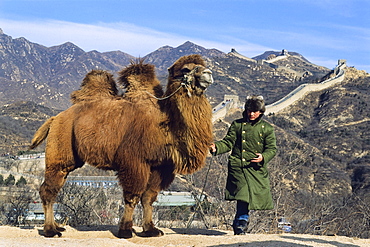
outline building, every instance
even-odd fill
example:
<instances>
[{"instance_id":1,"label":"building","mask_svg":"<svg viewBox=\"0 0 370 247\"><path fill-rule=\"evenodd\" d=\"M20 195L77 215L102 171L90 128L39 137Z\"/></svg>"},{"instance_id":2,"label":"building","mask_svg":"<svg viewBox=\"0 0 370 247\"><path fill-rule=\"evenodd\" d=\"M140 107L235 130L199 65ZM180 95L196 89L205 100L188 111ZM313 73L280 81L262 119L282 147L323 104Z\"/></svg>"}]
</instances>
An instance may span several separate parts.
<instances>
[{"instance_id":1,"label":"building","mask_svg":"<svg viewBox=\"0 0 370 247\"><path fill-rule=\"evenodd\" d=\"M116 177L114 176L69 176L67 180L67 183L76 185L81 186L89 186L95 188L108 188L118 186L118 181Z\"/></svg>"}]
</instances>

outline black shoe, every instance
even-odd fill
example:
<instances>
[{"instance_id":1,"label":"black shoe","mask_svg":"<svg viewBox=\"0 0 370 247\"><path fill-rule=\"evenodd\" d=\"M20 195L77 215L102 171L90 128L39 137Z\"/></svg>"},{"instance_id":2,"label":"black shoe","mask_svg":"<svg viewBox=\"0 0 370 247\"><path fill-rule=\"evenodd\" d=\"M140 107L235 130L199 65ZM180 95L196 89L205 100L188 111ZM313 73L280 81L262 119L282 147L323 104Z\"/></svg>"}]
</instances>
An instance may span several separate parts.
<instances>
[{"instance_id":1,"label":"black shoe","mask_svg":"<svg viewBox=\"0 0 370 247\"><path fill-rule=\"evenodd\" d=\"M234 228L234 235L245 235L246 234L244 230L240 228Z\"/></svg>"},{"instance_id":2,"label":"black shoe","mask_svg":"<svg viewBox=\"0 0 370 247\"><path fill-rule=\"evenodd\" d=\"M233 227L234 233L234 235L244 235L246 234L245 231L247 229L248 225L248 221L244 220L235 220L232 227Z\"/></svg>"}]
</instances>

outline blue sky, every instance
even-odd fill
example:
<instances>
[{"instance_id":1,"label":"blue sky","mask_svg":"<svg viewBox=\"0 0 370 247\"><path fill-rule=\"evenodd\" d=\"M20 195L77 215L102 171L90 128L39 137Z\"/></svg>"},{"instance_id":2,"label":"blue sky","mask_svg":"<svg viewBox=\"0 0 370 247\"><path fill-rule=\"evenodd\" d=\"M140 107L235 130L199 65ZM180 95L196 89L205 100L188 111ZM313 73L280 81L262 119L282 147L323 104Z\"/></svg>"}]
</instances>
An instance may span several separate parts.
<instances>
[{"instance_id":1,"label":"blue sky","mask_svg":"<svg viewBox=\"0 0 370 247\"><path fill-rule=\"evenodd\" d=\"M197 0L105 0L101 1L93 0L0 0L0 27L4 33L14 38L23 37L33 42L48 46L59 45L69 41L77 45L86 51L96 50L102 52L119 50L140 58L165 45L176 47L187 41L190 41L206 48L215 48L227 53L233 48L245 56L252 57L269 50L279 51L283 49L298 52L312 62L330 68L334 68L338 59L347 59L347 65L370 72L370 0Z\"/></svg>"}]
</instances>

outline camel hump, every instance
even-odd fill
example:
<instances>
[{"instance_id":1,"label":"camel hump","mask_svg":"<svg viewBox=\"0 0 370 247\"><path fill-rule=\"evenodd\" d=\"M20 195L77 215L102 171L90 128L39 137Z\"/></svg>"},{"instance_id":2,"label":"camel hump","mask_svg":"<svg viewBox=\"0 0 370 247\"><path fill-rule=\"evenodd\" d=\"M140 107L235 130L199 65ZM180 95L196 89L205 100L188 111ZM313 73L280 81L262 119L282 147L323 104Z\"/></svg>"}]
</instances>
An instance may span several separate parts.
<instances>
[{"instance_id":1,"label":"camel hump","mask_svg":"<svg viewBox=\"0 0 370 247\"><path fill-rule=\"evenodd\" d=\"M94 100L98 98L105 97L112 98L118 95L118 90L112 74L106 71L102 70L93 70L87 74L83 80L81 84L80 89L72 92L71 95L71 100L73 104L84 101Z\"/></svg>"},{"instance_id":2,"label":"camel hump","mask_svg":"<svg viewBox=\"0 0 370 247\"><path fill-rule=\"evenodd\" d=\"M130 65L123 69L119 73L118 83L122 85L126 89L126 93L130 92L141 91L145 90L152 93L159 94L163 93L160 85L160 81L157 78L155 71L155 66L151 64L144 63L144 59L139 59L135 61L132 60Z\"/></svg>"}]
</instances>

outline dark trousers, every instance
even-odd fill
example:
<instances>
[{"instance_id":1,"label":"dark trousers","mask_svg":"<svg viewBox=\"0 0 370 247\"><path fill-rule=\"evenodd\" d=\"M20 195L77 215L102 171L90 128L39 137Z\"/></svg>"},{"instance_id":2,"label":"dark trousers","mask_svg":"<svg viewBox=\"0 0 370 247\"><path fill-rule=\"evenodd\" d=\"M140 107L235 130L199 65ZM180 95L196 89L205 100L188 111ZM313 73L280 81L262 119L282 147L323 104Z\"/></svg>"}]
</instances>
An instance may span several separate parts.
<instances>
[{"instance_id":1,"label":"dark trousers","mask_svg":"<svg viewBox=\"0 0 370 247\"><path fill-rule=\"evenodd\" d=\"M249 217L249 208L248 210L249 203L242 201L238 200L237 202L236 209L235 221L243 220L248 221Z\"/></svg>"},{"instance_id":2,"label":"dark trousers","mask_svg":"<svg viewBox=\"0 0 370 247\"><path fill-rule=\"evenodd\" d=\"M233 223L232 227L233 225L234 234L237 235L244 235L247 227L248 227L249 211L248 207L249 205L250 204L243 201L239 201L238 199L236 209L236 214Z\"/></svg>"}]
</instances>

